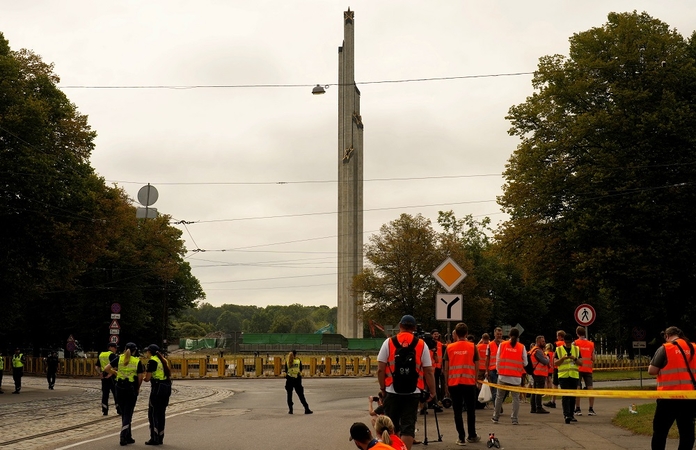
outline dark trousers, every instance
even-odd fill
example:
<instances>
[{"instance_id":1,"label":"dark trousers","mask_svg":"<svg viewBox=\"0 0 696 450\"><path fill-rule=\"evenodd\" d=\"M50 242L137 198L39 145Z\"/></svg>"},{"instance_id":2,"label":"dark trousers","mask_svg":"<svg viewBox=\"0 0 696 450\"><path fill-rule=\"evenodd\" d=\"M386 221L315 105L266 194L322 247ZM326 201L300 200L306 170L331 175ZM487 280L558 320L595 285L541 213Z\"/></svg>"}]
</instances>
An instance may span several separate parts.
<instances>
[{"instance_id":1,"label":"dark trousers","mask_svg":"<svg viewBox=\"0 0 696 450\"><path fill-rule=\"evenodd\" d=\"M118 413L120 411L115 386L115 380L112 376L108 378L102 378L101 383L102 399L101 401L102 411L104 414L108 414L109 395L112 394L114 398L114 403Z\"/></svg>"},{"instance_id":2,"label":"dark trousers","mask_svg":"<svg viewBox=\"0 0 696 450\"><path fill-rule=\"evenodd\" d=\"M674 422L676 421L679 434L679 443L678 450L692 450L695 441L694 422L694 418L696 414L696 400L658 399L653 421L653 434L651 445L651 450L664 450L669 430Z\"/></svg>"},{"instance_id":3,"label":"dark trousers","mask_svg":"<svg viewBox=\"0 0 696 450\"><path fill-rule=\"evenodd\" d=\"M475 417L476 408L477 392L476 385L457 385L448 387L451 396L455 425L460 440L464 441L466 437L463 424L462 409L463 405L466 405L467 421L467 429L469 437L472 438L476 436L476 431L475 427L476 421L476 415Z\"/></svg>"},{"instance_id":4,"label":"dark trousers","mask_svg":"<svg viewBox=\"0 0 696 450\"><path fill-rule=\"evenodd\" d=\"M50 388L51 388L55 385L56 377L56 371L48 371L47 374L47 381Z\"/></svg>"},{"instance_id":5,"label":"dark trousers","mask_svg":"<svg viewBox=\"0 0 696 450\"><path fill-rule=\"evenodd\" d=\"M137 395L135 391L135 383L122 382L124 383L117 383L116 387L117 397L119 399L121 411L122 425L120 433L120 437L121 441L132 438L131 429L131 425L133 414L137 399Z\"/></svg>"},{"instance_id":6,"label":"dark trousers","mask_svg":"<svg viewBox=\"0 0 696 450\"><path fill-rule=\"evenodd\" d=\"M436 392L435 391L436 396L436 400L442 400L443 397L444 399L443 377L441 368L434 368L434 376Z\"/></svg>"},{"instance_id":7,"label":"dark trousers","mask_svg":"<svg viewBox=\"0 0 696 450\"><path fill-rule=\"evenodd\" d=\"M286 383L285 387L287 394L287 404L290 412L294 411L293 410L293 399L292 394L294 389L298 396L301 404L303 405L305 409L309 409L309 406L305 398L304 393L304 389L301 381L301 377L294 378L290 377L286 377Z\"/></svg>"},{"instance_id":8,"label":"dark trousers","mask_svg":"<svg viewBox=\"0 0 696 450\"><path fill-rule=\"evenodd\" d=\"M5 370L0 370L0 391L2 386L3 372Z\"/></svg>"},{"instance_id":9,"label":"dark trousers","mask_svg":"<svg viewBox=\"0 0 696 450\"><path fill-rule=\"evenodd\" d=\"M489 371L489 373L488 378L489 382L497 384L498 382L498 376L497 369L494 369ZM497 389L492 387L491 386L492 401L494 405L496 400L497 394Z\"/></svg>"},{"instance_id":10,"label":"dark trousers","mask_svg":"<svg viewBox=\"0 0 696 450\"><path fill-rule=\"evenodd\" d=\"M20 368L13 368L12 370L14 383L15 387L15 391L18 392L21 390L21 381L23 374L23 367L18 367Z\"/></svg>"},{"instance_id":11,"label":"dark trousers","mask_svg":"<svg viewBox=\"0 0 696 450\"><path fill-rule=\"evenodd\" d=\"M562 398L562 406L564 418L567 417L574 417L575 400L576 396L568 396L564 395ZM566 389L573 390L577 389L578 378L573 378L569 377L565 378L559 377L559 385L561 389Z\"/></svg>"},{"instance_id":12,"label":"dark trousers","mask_svg":"<svg viewBox=\"0 0 696 450\"><path fill-rule=\"evenodd\" d=\"M165 426L165 418L166 409L168 405L170 396L167 394L158 394L157 383L153 383L151 393L149 398L148 417L151 440L160 444L163 443Z\"/></svg>"},{"instance_id":13,"label":"dark trousers","mask_svg":"<svg viewBox=\"0 0 696 450\"><path fill-rule=\"evenodd\" d=\"M531 412L533 413L539 410L543 409L542 403L542 399L543 395L539 394L532 394L530 399L531 407ZM542 389L545 387L545 383L548 376L543 376L533 375L533 383L534 388Z\"/></svg>"}]
</instances>

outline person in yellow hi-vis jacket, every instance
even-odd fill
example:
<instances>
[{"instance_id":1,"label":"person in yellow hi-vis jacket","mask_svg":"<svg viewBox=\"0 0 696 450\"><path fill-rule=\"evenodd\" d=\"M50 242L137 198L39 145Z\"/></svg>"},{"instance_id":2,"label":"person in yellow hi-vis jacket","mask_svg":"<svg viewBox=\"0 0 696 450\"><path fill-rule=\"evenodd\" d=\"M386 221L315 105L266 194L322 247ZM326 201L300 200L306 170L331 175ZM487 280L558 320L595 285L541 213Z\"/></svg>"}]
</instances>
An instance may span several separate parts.
<instances>
[{"instance_id":1,"label":"person in yellow hi-vis jacket","mask_svg":"<svg viewBox=\"0 0 696 450\"><path fill-rule=\"evenodd\" d=\"M576 390L579 382L579 375L578 366L580 362L580 350L573 342L573 337L569 334L565 334L564 339L564 345L557 347L554 364L558 370L558 379L560 388L564 390ZM575 396L564 395L562 398L562 403L564 418L566 424L577 421L574 416Z\"/></svg>"},{"instance_id":2,"label":"person in yellow hi-vis jacket","mask_svg":"<svg viewBox=\"0 0 696 450\"><path fill-rule=\"evenodd\" d=\"M284 370L286 374L286 381L285 388L287 392L287 402L289 410L288 413L293 415L293 405L292 394L294 389L298 396L301 403L305 409L305 414L312 414L313 412L309 407L304 395L304 389L302 385L302 377L301 373L302 369L302 364L299 358L298 359L296 350L292 350L287 356L286 362Z\"/></svg>"},{"instance_id":3,"label":"person in yellow hi-vis jacket","mask_svg":"<svg viewBox=\"0 0 696 450\"><path fill-rule=\"evenodd\" d=\"M21 381L23 374L23 369L26 362L25 356L21 352L20 348L16 348L15 353L12 358L12 368L13 378L15 386L15 391L13 391L13 394L19 394L21 389Z\"/></svg>"},{"instance_id":4,"label":"person in yellow hi-vis jacket","mask_svg":"<svg viewBox=\"0 0 696 450\"><path fill-rule=\"evenodd\" d=\"M151 344L146 351L146 355L149 359L147 365L144 380L151 382L151 391L149 400L148 415L150 434L150 439L144 443L147 445L159 445L163 444L165 425L165 413L168 405L172 390L172 384L170 367L167 361L157 345Z\"/></svg>"},{"instance_id":5,"label":"person in yellow hi-vis jacket","mask_svg":"<svg viewBox=\"0 0 696 450\"><path fill-rule=\"evenodd\" d=\"M123 446L136 442L132 437L131 428L132 418L135 406L144 375L144 367L137 356L138 350L136 344L130 342L126 344L124 353L117 358L113 359L110 364L105 367L104 371L116 376L116 384L117 396L121 410L121 414L122 424L120 434L120 445Z\"/></svg>"}]
</instances>

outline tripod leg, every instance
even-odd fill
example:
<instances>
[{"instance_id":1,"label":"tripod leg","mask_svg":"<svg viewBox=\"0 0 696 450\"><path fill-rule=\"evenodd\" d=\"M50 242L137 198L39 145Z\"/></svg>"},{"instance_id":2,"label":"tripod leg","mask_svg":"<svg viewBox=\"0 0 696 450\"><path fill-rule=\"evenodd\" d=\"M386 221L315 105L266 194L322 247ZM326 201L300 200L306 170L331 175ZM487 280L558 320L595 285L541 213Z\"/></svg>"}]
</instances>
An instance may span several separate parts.
<instances>
[{"instance_id":1,"label":"tripod leg","mask_svg":"<svg viewBox=\"0 0 696 450\"><path fill-rule=\"evenodd\" d=\"M437 411L434 411L435 420L437 433L438 438L438 442L442 442L442 436L440 433L439 427L439 423L437 417Z\"/></svg>"},{"instance_id":2,"label":"tripod leg","mask_svg":"<svg viewBox=\"0 0 696 450\"><path fill-rule=\"evenodd\" d=\"M427 410L425 410L425 414L423 415L424 425L424 434L423 445L428 445L427 430L427 414L428 414Z\"/></svg>"}]
</instances>

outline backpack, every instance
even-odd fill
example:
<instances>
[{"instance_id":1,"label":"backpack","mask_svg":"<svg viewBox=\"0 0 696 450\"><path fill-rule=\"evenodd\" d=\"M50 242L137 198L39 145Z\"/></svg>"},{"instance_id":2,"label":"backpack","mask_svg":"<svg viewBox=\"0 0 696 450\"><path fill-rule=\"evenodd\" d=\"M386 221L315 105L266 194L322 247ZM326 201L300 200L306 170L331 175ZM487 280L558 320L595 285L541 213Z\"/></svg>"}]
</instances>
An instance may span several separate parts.
<instances>
[{"instance_id":1,"label":"backpack","mask_svg":"<svg viewBox=\"0 0 696 450\"><path fill-rule=\"evenodd\" d=\"M534 375L535 366L533 363L531 356L534 351L536 351L537 347L536 346L531 349L528 352L527 357L528 355L527 362L527 363L525 367L525 372L529 375Z\"/></svg>"},{"instance_id":2,"label":"backpack","mask_svg":"<svg viewBox=\"0 0 696 450\"><path fill-rule=\"evenodd\" d=\"M402 346L394 335L392 342L396 349L394 357L394 370L392 371L393 387L396 393L403 394L412 393L416 390L419 377L417 369L415 349L419 340L416 336L408 346Z\"/></svg>"}]
</instances>

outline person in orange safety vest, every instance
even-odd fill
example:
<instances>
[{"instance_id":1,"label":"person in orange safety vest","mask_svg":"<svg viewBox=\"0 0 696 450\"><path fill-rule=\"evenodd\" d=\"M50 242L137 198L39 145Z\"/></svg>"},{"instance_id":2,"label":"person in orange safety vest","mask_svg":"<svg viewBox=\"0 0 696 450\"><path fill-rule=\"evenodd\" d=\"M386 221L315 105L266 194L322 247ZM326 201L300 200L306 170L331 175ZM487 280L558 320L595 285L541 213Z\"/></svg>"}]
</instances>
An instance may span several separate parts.
<instances>
[{"instance_id":1,"label":"person in orange safety vest","mask_svg":"<svg viewBox=\"0 0 696 450\"><path fill-rule=\"evenodd\" d=\"M655 352L648 369L648 374L657 376L657 391L684 390L695 390L694 372L696 368L696 360L694 346L684 337L683 333L679 328L672 326L665 330L664 335L667 342ZM653 435L651 443L651 450L664 450L668 433L672 425L676 421L679 434L679 449L692 449L695 441L694 420L696 413L696 400L690 399L665 399L656 399L657 404L653 421Z\"/></svg>"},{"instance_id":2,"label":"person in orange safety vest","mask_svg":"<svg viewBox=\"0 0 696 450\"><path fill-rule=\"evenodd\" d=\"M593 365L595 357L595 348L594 343L586 338L586 331L584 326L578 326L576 329L577 338L574 343L580 349L580 365L578 366L579 376L579 381L578 388L582 390L582 383L589 390L593 390ZM581 398L577 396L574 414L578 416L582 415L580 404ZM590 396L588 415L593 416L596 414L593 408L595 398Z\"/></svg>"}]
</instances>

